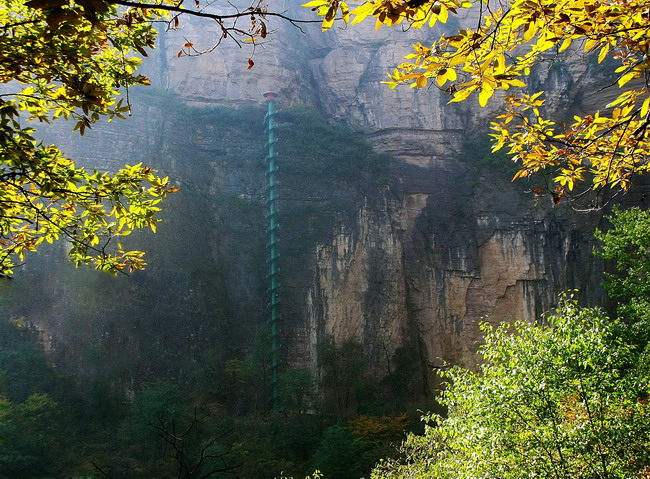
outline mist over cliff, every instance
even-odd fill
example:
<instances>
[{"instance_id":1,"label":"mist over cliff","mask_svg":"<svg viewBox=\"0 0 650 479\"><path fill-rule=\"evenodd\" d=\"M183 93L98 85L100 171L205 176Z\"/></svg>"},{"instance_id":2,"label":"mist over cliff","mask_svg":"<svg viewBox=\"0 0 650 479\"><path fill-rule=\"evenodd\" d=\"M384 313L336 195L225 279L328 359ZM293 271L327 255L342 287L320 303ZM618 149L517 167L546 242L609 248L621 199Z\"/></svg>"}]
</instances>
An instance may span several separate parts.
<instances>
[{"instance_id":1,"label":"mist over cliff","mask_svg":"<svg viewBox=\"0 0 650 479\"><path fill-rule=\"evenodd\" d=\"M188 17L178 30L160 34L157 52L143 64L154 86L130 92L134 116L95 128L82 138L70 133L70 125L58 124L43 134L87 167L106 170L143 161L171 178L182 190L166 202L165 220L157 234L136 234L130 241L148 251L148 270L129 277L107 277L94 271L72 270L56 247L25 265L11 282L2 283L4 315L34 324L54 366L85 380L102 373L127 390L159 377L184 378L194 363L214 350L220 361L249 355L267 332L264 91L278 91L278 157L281 289L281 353L284 367L300 366L322 376L325 344L361 343L371 381L379 382L398 371L407 356L413 363L407 388L415 397L435 387L434 367L447 363L474 366L481 337L479 323L536 318L551 307L559 291L578 287L587 302L601 300L599 263L592 255L592 231L602 220L602 213L580 214L530 193L526 182L511 183L512 171L507 160L491 154L486 135L491 111L475 104L447 105L448 98L436 88L390 90L381 83L386 71L401 61L414 41L435 37L436 31L373 30L372 25L323 32L312 24L300 29L286 23L275 23L271 41L251 52L227 42L212 52L197 57L177 56L185 40L207 49L217 40L208 23ZM603 81L596 65L558 62L537 73L535 88L548 90L550 104L561 116L590 107L595 100L592 86ZM309 15L285 1L290 15ZM247 70L251 54L256 66Z\"/></svg>"}]
</instances>

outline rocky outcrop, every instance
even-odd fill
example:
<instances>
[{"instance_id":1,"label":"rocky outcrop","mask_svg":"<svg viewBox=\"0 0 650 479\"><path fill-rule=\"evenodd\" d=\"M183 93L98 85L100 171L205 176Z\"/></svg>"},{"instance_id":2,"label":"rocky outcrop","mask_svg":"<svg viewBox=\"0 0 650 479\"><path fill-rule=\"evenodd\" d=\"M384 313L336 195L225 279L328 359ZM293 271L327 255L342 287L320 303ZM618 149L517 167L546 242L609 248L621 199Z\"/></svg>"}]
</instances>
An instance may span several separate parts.
<instances>
[{"instance_id":1,"label":"rocky outcrop","mask_svg":"<svg viewBox=\"0 0 650 479\"><path fill-rule=\"evenodd\" d=\"M422 166L404 161L397 164L394 178L398 178L376 203L360 205L356 221L333 232L331 242L315 246L314 283L308 286L306 324L312 352L318 352L317 345L329 336L340 344L352 338L363 343L378 378L385 377L393 368L392 362L397 349L406 345L417 348L424 372L447 363L475 367L477 359L475 354L482 341L481 322L496 323L521 319L534 320L551 307L560 291L570 288L580 288L584 299L594 301L600 297L597 281L599 267L591 256L590 230L594 218L575 216L547 205L537 205L499 178L481 176L481 172L459 160L453 168L443 162Z\"/></svg>"}]
</instances>

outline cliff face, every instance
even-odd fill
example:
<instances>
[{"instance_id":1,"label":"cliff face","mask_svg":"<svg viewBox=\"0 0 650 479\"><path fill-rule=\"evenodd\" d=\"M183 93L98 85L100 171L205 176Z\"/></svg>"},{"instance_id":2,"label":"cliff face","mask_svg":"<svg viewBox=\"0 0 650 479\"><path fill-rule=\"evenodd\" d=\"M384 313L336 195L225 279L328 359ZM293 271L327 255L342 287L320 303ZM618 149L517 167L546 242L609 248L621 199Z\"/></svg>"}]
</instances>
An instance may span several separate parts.
<instances>
[{"instance_id":1,"label":"cliff face","mask_svg":"<svg viewBox=\"0 0 650 479\"><path fill-rule=\"evenodd\" d=\"M490 159L483 140L490 112L473 103L446 106L447 98L435 88L390 90L380 84L385 72L401 61L414 41L433 37L434 31L375 31L370 24L321 33L318 27L306 27L306 34L287 24L277 24L272 42L254 53L255 68L246 70L248 54L229 42L200 58L176 57L185 38L206 49L214 43L206 23L185 19L180 30L162 35L158 53L145 65L156 87L168 90L168 99L135 103L135 117L128 128L109 127L79 142L62 133L50 132L74 156L84 158L90 166L105 168L142 159L177 179L187 196L170 206L184 231L175 230L171 221L167 236L154 244L153 270L140 281L146 294L179 296L156 314L173 322L175 308L191 306L196 322L179 329L189 343L198 341L245 345L265 325L263 189L263 137L255 128L263 115L261 93L269 89L280 92L279 107L312 104L328 117L362 131L378 152L389 157L383 170L366 164L360 177L356 163L348 173L334 163L321 170L306 171L306 161L318 161L308 143L290 150L291 124L280 136L280 202L285 227L282 232L283 277L282 302L284 364L296 364L320 371L319 344L332 337L338 345L350 340L361 341L377 380L394 371L397 350L407 347L416 352L424 375L444 362L475 366L475 353L482 336L478 323L534 318L552 305L559 291L579 287L588 301L600 298L598 267L591 255L591 233L600 216L576 214L525 193L525 183L510 184L508 168ZM538 87L550 89L550 105L561 112L587 108L592 99L581 91L599 79L590 65L561 64L538 74ZM58 321L37 320L60 351L64 343L59 321L74 302L69 295L51 293ZM208 106L255 107L235 120L248 117L250 124L238 125L210 117ZM200 259L176 253L189 242L199 245ZM177 277L173 282L145 279L171 271ZM111 320L98 320L94 335L102 336ZM155 330L155 320L144 329L158 338L172 333ZM172 111L179 98L185 104L183 116ZM143 346L126 346L124 354L138 354ZM123 319L122 336L136 326ZM323 133L316 128L307 134L317 141ZM288 13L304 15L286 1ZM349 132L338 130L344 144Z\"/></svg>"},{"instance_id":2,"label":"cliff face","mask_svg":"<svg viewBox=\"0 0 650 479\"><path fill-rule=\"evenodd\" d=\"M455 165L420 167L404 162L396 163L392 178L400 178L374 202L360 205L357 217L352 224L341 225L333 234L330 242L316 247L313 285L308 286L306 323L313 352L324 337L331 336L339 343L352 339L362 341L379 378L394 369L395 350L406 345L417 350L424 370L447 363L476 366L475 352L483 337L478 324L523 319L532 320L552 305L561 290L579 287L588 300L598 298L597 271L590 254L590 218L576 217L527 199L498 177L485 177L476 169L458 160Z\"/></svg>"},{"instance_id":3,"label":"cliff face","mask_svg":"<svg viewBox=\"0 0 650 479\"><path fill-rule=\"evenodd\" d=\"M394 368L393 359L397 348L407 345L417 350L424 370L444 362L474 366L476 349L482 338L478 323L525 319L532 320L552 305L559 291L579 287L588 300L598 299L598 267L591 256L591 233L600 216L577 215L523 194L524 184L509 185L510 172L480 164L486 148L468 142L468 136L483 136L492 111L470 104L446 105L448 100L437 88L388 90L381 82L386 71L401 61L413 42L437 34L425 31L376 30L369 24L322 33L315 28L302 35L284 24L267 50L255 57L254 84L250 72L230 72L238 62L227 47L219 52L227 60L219 61L221 87L243 101L257 102L259 92L267 88L278 90L285 105L311 101L330 118L342 120L364 131L376 150L392 156L390 181L355 205L356 213L351 222L335 225L328 240L312 246L313 254L302 288L288 293L293 312L286 333L293 360L318 368L318 344L330 336L339 344L350 339L362 342L378 377L383 377ZM589 64L559 63L538 73L534 87L549 90L549 107L562 114L594 107L593 86L602 80ZM202 85L200 80L186 78L184 84L168 84L190 100L222 101L223 95L202 94L186 85ZM229 85L230 78L245 78L239 89Z\"/></svg>"}]
</instances>

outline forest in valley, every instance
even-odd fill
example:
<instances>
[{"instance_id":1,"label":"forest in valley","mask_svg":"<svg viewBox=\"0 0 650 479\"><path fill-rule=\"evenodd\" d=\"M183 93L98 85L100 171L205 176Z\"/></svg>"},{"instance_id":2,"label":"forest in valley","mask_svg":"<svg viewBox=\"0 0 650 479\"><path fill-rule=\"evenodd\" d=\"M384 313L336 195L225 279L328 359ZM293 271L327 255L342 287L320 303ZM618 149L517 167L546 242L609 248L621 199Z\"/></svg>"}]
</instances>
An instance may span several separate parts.
<instances>
[{"instance_id":1,"label":"forest in valley","mask_svg":"<svg viewBox=\"0 0 650 479\"><path fill-rule=\"evenodd\" d=\"M462 0L312 0L299 7L272 1L222 5L155 0L0 0L0 328L0 478L226 478L311 479L468 478L649 479L650 475L650 225L645 178L650 154L650 3L646 0L516 0L502 3ZM264 98L215 101L191 90L200 80L181 80L174 60L205 61L229 45L243 46L245 72L288 72L309 65L307 101L289 87L282 87L288 105L274 112L276 92L265 91ZM365 25L420 37L400 64L393 63L382 91L435 96L439 104L433 115L420 96L400 97L380 112L367 106L387 93L366 94L377 63L359 73L354 60L328 57L342 39L325 35L357 35L357 59L381 46ZM288 68L280 70L268 42L285 34L274 21L310 36L308 53L294 55ZM209 19L213 35L207 48L186 37L172 52L168 44L196 18ZM357 73L359 105L336 100ZM169 89L157 76L184 86ZM325 40L313 40L313 25ZM282 319L275 322L276 297ZM230 72L214 84L228 84Z\"/></svg>"},{"instance_id":2,"label":"forest in valley","mask_svg":"<svg viewBox=\"0 0 650 479\"><path fill-rule=\"evenodd\" d=\"M618 265L607 281L612 316L601 309L580 307L572 292L565 294L555 312L533 325L523 322L488 330L479 373L455 367L441 373L452 384L439 397L424 396L413 391L413 351L400 350L400 366L379 384L370 382L361 344L323 345L323 373L320 382L306 369L292 368L282 372L274 404L269 394L270 338L260 336L249 354L224 360L220 352L207 349L183 376L145 383L130 397L124 397L112 376L96 374L81 384L73 376L58 374L48 363L36 330L19 319L2 324L2 401L0 463L3 477L239 477L243 478L304 477L320 470L314 477L473 477L481 471L520 477L521 467L542 477L572 477L578 471L586 477L633 477L648 460L648 326L648 282L639 280L650 266L644 249L650 240L650 216L646 211L631 209L613 215L611 231L598 234L603 246L597 252ZM101 355L86 360L86 367L102 365ZM419 416L427 410L424 424Z\"/></svg>"},{"instance_id":3,"label":"forest in valley","mask_svg":"<svg viewBox=\"0 0 650 479\"><path fill-rule=\"evenodd\" d=\"M406 430L419 430L417 407L382 393L379 387L363 382L364 361L358 344L350 343L327 352L331 362L320 386L306 370L290 369L283 373L276 406L271 409L263 382L268 345L261 341L246 359L229 359L224 366L216 353L208 351L183 381L163 380L143 385L132 398L125 399L106 378L97 377L80 389L73 378L56 374L47 363L34 331L21 324L3 325L2 377L3 393L1 468L4 477L278 477L283 473L304 476L316 469L327 471L334 477L359 477L368 473L376 460L393 454L391 445L400 442Z\"/></svg>"}]
</instances>

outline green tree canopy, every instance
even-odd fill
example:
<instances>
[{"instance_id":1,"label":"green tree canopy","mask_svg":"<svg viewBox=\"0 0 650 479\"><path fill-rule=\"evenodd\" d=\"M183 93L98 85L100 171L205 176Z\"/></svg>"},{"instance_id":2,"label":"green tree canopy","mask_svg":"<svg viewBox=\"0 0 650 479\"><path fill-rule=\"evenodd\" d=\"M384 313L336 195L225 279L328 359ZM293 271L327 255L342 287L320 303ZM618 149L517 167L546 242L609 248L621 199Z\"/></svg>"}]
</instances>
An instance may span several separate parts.
<instances>
[{"instance_id":1,"label":"green tree canopy","mask_svg":"<svg viewBox=\"0 0 650 479\"><path fill-rule=\"evenodd\" d=\"M578 308L574 300L564 299L547 326L520 323L487 329L486 343L482 350L484 363L477 374L457 367L444 374L452 382L441 398L442 404L448 407L448 418L432 415L424 436L411 435L404 445L404 458L396 462L388 461L374 471L373 478L497 478L501 479L533 477L577 479L642 477L650 463L650 410L648 404L650 377L646 351L625 341L624 326L608 318L599 310Z\"/></svg>"},{"instance_id":2,"label":"green tree canopy","mask_svg":"<svg viewBox=\"0 0 650 479\"><path fill-rule=\"evenodd\" d=\"M373 473L374 479L403 478L441 478L476 477L501 479L531 477L572 478L616 478L647 477L650 472L650 336L648 328L650 318L649 283L650 213L636 208L617 210L609 217L610 227L595 234L601 243L595 253L613 263L614 271L606 274L605 286L622 319L613 321L597 309L579 308L574 300L565 298L546 324L531 325L526 322L486 329L486 343L481 352L484 362L477 373L455 367L443 374L451 383L439 400L448 410L448 416L430 415L424 436L411 435L403 446L401 460L384 462Z\"/></svg>"},{"instance_id":3,"label":"green tree canopy","mask_svg":"<svg viewBox=\"0 0 650 479\"><path fill-rule=\"evenodd\" d=\"M76 265L88 264L112 273L142 269L145 264L142 251L130 251L113 239L143 228L156 230L161 200L176 190L167 177L158 177L152 169L141 164L128 165L113 174L81 168L54 146L41 143L30 122L48 123L60 119L71 120L73 130L83 135L100 119L122 118L131 111L128 100L119 95L133 85L148 85L148 79L136 70L155 40L154 22L166 22L168 28L178 28L180 15L187 14L213 19L219 43L225 38L250 42L253 46L267 36L267 18L273 16L296 23L281 13L268 11L262 2L252 1L248 8L229 7L216 13L197 0L191 8L172 0L137 1L119 0L0 0L0 172L0 275L11 275L17 264L22 263L26 253L37 250L43 243L62 239L70 243L69 256ZM200 54L189 41L180 47L179 56ZM249 22L244 28L237 23L243 17Z\"/></svg>"},{"instance_id":4,"label":"green tree canopy","mask_svg":"<svg viewBox=\"0 0 650 479\"><path fill-rule=\"evenodd\" d=\"M0 399L0 461L0 477L4 479L15 478L51 477L58 473L55 467L59 455L63 452L67 439L64 424L64 416L63 411L55 401L47 394L32 394L24 402L13 403L5 399Z\"/></svg>"},{"instance_id":5,"label":"green tree canopy","mask_svg":"<svg viewBox=\"0 0 650 479\"><path fill-rule=\"evenodd\" d=\"M29 121L51 122L60 118L72 120L76 131L83 135L100 117L122 117L130 107L117 97L119 89L149 82L135 72L140 60L133 55L153 46L155 33L149 21L153 12L117 11L116 7L100 1L74 3L61 0L2 0L0 11L0 83L4 84L0 103L0 274L11 274L17 262L22 262L27 251L35 251L44 241L49 243L62 238L70 243L69 255L76 264L94 264L96 268L112 272L139 269L144 266L143 252L123 250L120 243L110 241L116 236L127 235L137 228L156 228L158 205L163 197L175 190L165 178L157 177L151 169L139 164L125 167L113 175L97 171L88 172L64 156L58 148L38 141Z\"/></svg>"},{"instance_id":6,"label":"green tree canopy","mask_svg":"<svg viewBox=\"0 0 650 479\"><path fill-rule=\"evenodd\" d=\"M650 343L650 211L634 208L625 210L615 209L613 214L609 216L610 226L606 231L596 231L596 237L602 244L595 250L595 254L613 263L614 272L606 272L604 286L611 300L615 302L617 313L629 324L632 341L644 345Z\"/></svg>"}]
</instances>

